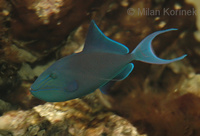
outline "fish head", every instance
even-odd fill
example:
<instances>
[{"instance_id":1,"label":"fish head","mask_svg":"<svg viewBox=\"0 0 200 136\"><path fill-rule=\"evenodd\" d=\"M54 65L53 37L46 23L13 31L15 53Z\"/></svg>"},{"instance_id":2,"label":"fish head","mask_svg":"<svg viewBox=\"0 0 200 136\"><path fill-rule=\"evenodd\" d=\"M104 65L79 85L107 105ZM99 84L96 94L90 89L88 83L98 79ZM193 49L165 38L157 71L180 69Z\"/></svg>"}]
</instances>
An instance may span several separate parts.
<instances>
[{"instance_id":1,"label":"fish head","mask_svg":"<svg viewBox=\"0 0 200 136\"><path fill-rule=\"evenodd\" d=\"M40 99L49 102L56 102L65 101L71 99L73 99L74 95L74 91L76 91L78 87L77 84L78 83L74 80L71 80L72 78L68 76L67 78L66 75L64 75L62 71L48 70L45 71L45 72L40 75L32 85L30 90L31 94Z\"/></svg>"}]
</instances>

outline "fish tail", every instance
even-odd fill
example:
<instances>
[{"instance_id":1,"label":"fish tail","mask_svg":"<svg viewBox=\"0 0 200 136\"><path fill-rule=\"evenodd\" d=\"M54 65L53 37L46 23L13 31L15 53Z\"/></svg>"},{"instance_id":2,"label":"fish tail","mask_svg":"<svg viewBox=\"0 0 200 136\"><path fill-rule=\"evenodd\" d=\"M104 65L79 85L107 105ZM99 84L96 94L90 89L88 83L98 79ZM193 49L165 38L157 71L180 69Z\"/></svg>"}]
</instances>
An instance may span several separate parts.
<instances>
[{"instance_id":1,"label":"fish tail","mask_svg":"<svg viewBox=\"0 0 200 136\"><path fill-rule=\"evenodd\" d=\"M131 56L132 55L134 60L142 61L143 62L154 64L165 64L180 60L187 56L188 55L184 55L180 57L169 60L162 59L157 57L154 52L151 44L153 39L158 35L169 31L178 30L174 28L170 28L172 29L163 30L155 32L151 34L141 41L137 47L131 52Z\"/></svg>"}]
</instances>

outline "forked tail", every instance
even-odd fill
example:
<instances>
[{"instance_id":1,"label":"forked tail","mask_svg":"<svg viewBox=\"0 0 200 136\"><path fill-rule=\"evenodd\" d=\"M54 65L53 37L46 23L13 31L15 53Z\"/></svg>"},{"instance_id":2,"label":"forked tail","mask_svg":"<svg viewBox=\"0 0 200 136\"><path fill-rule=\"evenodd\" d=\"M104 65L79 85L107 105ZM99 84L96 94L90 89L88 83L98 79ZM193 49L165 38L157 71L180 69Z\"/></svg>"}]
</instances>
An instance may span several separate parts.
<instances>
[{"instance_id":1,"label":"forked tail","mask_svg":"<svg viewBox=\"0 0 200 136\"><path fill-rule=\"evenodd\" d=\"M169 60L162 59L157 57L153 51L152 46L151 44L153 39L158 35L162 33L168 32L169 31L176 30L178 29L170 28L172 29L163 30L155 32L151 34L141 41L137 47L133 50L131 54L133 55L134 60L136 60L148 63L157 64L165 64L180 60L187 56L188 55L184 55L180 57Z\"/></svg>"}]
</instances>

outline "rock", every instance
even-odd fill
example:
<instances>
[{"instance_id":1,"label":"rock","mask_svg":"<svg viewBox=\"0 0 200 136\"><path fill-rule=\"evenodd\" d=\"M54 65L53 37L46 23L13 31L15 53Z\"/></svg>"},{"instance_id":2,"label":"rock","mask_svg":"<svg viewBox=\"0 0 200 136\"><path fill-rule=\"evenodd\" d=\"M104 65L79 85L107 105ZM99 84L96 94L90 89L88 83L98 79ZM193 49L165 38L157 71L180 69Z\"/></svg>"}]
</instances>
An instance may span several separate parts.
<instances>
[{"instance_id":1,"label":"rock","mask_svg":"<svg viewBox=\"0 0 200 136\"><path fill-rule=\"evenodd\" d=\"M22 135L27 136L42 135L46 135L51 136L58 135L62 136L66 135L93 136L91 135L99 136L106 135L135 136L142 136L137 131L128 121L123 118L118 116L111 112L104 110L98 106L96 110L91 107L86 103L91 103L92 99L85 99L85 102L80 99L76 99L69 101L65 102L53 103L46 103L43 105L39 105L33 108L33 110L23 111L22 110L18 111L11 111L6 113L0 117L0 122L2 122L0 125L0 129L5 129L10 132L12 132L12 136L20 136Z\"/></svg>"},{"instance_id":2,"label":"rock","mask_svg":"<svg viewBox=\"0 0 200 136\"><path fill-rule=\"evenodd\" d=\"M21 80L17 72L17 70L19 70L20 65L10 63L5 61L0 61L0 86L1 90L0 91L1 95L1 99L3 98L4 100L5 96L5 95L9 95L9 93L13 91L16 88L20 86Z\"/></svg>"},{"instance_id":3,"label":"rock","mask_svg":"<svg viewBox=\"0 0 200 136\"><path fill-rule=\"evenodd\" d=\"M69 0L65 1L61 0L50 0L52 1L45 0L39 1L41 0L34 1L26 0L22 1L14 0L12 3L14 7L15 12L14 17L11 22L12 26L13 36L19 40L27 41L27 40L31 43L21 44L17 46L31 50L35 54L42 56L58 48L62 42L69 34L73 29L77 27L80 23L87 15L87 10L89 10L89 6L92 4L93 0L90 0L86 2Z\"/></svg>"},{"instance_id":4,"label":"rock","mask_svg":"<svg viewBox=\"0 0 200 136\"><path fill-rule=\"evenodd\" d=\"M0 128L1 129L5 129L10 131L11 133L12 131L13 136L19 136L24 135L27 130L27 129L31 124L35 124L39 122L37 121L39 121L43 122L41 121L45 119L42 119L42 118L38 116L38 114L32 111L12 111L8 112L2 116L0 118L0 123L1 121ZM31 129L30 131L32 131Z\"/></svg>"},{"instance_id":5,"label":"rock","mask_svg":"<svg viewBox=\"0 0 200 136\"><path fill-rule=\"evenodd\" d=\"M0 114L4 114L3 113L8 111L15 110L18 108L14 106L13 106L9 103L6 102L2 100L0 100Z\"/></svg>"}]
</instances>

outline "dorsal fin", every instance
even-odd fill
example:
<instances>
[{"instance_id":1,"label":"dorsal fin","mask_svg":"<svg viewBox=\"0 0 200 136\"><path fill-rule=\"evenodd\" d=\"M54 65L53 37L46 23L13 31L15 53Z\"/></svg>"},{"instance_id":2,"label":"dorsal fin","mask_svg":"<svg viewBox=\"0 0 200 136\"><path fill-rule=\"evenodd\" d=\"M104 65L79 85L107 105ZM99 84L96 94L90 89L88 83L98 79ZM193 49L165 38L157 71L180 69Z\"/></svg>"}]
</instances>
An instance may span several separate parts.
<instances>
[{"instance_id":1,"label":"dorsal fin","mask_svg":"<svg viewBox=\"0 0 200 136\"><path fill-rule=\"evenodd\" d=\"M90 25L89 28L83 51L84 52L89 52L94 51L101 52L105 52L119 54L127 54L129 51L129 49L125 46L124 45L113 40L104 35L103 33L98 27L94 21L95 20L92 20Z\"/></svg>"}]
</instances>

